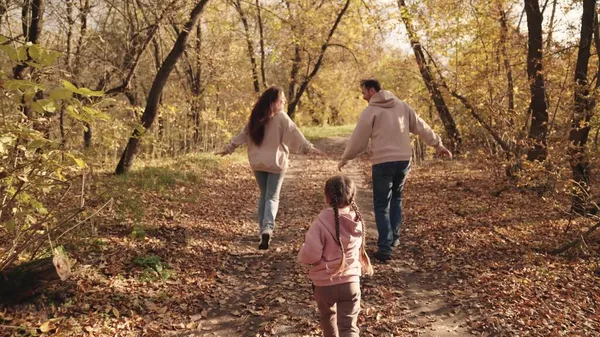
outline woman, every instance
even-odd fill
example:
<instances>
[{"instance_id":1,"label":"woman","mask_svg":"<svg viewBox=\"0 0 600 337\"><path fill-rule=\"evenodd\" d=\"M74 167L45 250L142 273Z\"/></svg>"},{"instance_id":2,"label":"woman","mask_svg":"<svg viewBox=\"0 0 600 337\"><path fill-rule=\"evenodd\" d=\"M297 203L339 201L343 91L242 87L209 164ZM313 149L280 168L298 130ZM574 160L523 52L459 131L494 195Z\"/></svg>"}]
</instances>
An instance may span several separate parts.
<instances>
[{"instance_id":1,"label":"woman","mask_svg":"<svg viewBox=\"0 0 600 337\"><path fill-rule=\"evenodd\" d=\"M305 154L310 153L324 155L321 151L315 148L304 136L283 110L286 100L285 95L280 87L271 87L264 91L254 106L247 124L239 134L232 139L225 149L216 154L223 155L231 154L238 147L247 142L248 147L248 157L260 190L260 197L258 205L258 218L261 241L258 249L264 250L268 249L273 231L279 203L279 196L285 172L288 166L289 156L289 151Z\"/></svg>"}]
</instances>

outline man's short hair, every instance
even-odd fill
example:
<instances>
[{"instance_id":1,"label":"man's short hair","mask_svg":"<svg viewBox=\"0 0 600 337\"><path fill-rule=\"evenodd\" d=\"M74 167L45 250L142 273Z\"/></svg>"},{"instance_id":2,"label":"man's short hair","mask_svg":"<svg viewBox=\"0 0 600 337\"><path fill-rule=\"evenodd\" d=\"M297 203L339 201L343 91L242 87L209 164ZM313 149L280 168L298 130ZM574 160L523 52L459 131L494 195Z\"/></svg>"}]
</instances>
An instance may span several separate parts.
<instances>
[{"instance_id":1,"label":"man's short hair","mask_svg":"<svg viewBox=\"0 0 600 337\"><path fill-rule=\"evenodd\" d=\"M365 88L368 89L372 88L375 89L376 92L379 92L381 90L381 86L380 82L377 79L371 78L367 79L364 79L360 81L360 86Z\"/></svg>"}]
</instances>

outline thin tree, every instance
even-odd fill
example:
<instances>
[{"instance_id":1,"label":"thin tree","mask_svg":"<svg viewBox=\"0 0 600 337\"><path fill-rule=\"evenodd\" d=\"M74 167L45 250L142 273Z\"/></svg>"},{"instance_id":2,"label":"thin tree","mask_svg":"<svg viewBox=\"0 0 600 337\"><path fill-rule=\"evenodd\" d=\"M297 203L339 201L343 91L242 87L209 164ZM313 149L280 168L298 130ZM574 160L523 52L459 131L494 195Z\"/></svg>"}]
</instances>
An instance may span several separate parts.
<instances>
[{"instance_id":1,"label":"thin tree","mask_svg":"<svg viewBox=\"0 0 600 337\"><path fill-rule=\"evenodd\" d=\"M294 85L290 84L288 110L288 116L292 119L294 119L296 108L302 96L306 90L310 82L317 74L321 68L326 51L330 44L331 39L340 23L349 6L351 1L347 0L337 16L331 29L330 30L326 39L322 45L317 60L312 67L312 71L306 76L300 84L297 90L295 90L295 84L297 83L297 76L299 69L299 62L296 64L296 60L300 61L300 48L297 42L294 43L295 52L294 63L292 69L292 79L291 83L294 83Z\"/></svg>"},{"instance_id":2,"label":"thin tree","mask_svg":"<svg viewBox=\"0 0 600 337\"><path fill-rule=\"evenodd\" d=\"M162 92L171 72L184 51L191 32L194 28L205 6L209 0L200 0L193 9L190 16L183 29L178 36L171 51L163 62L154 80L150 91L148 97L145 109L141 119L141 126L144 130L148 130L152 125L157 114L160 99ZM132 165L136 155L142 131L140 128L136 128L128 142L127 146L124 150L116 169L116 174L123 174L128 172Z\"/></svg>"},{"instance_id":3,"label":"thin tree","mask_svg":"<svg viewBox=\"0 0 600 337\"><path fill-rule=\"evenodd\" d=\"M579 213L585 213L585 201L589 191L589 168L590 164L586 154L586 145L590 129L590 120L592 116L595 103L593 96L591 95L588 80L588 67L592 42L595 28L593 23L598 20L595 12L596 0L583 0L583 10L577 61L575 70L574 109L572 124L569 136L570 146L569 153L573 179L575 184L574 189L574 195L572 201L572 211Z\"/></svg>"},{"instance_id":4,"label":"thin tree","mask_svg":"<svg viewBox=\"0 0 600 337\"><path fill-rule=\"evenodd\" d=\"M543 55L542 51L543 47L542 26L543 16L540 9L538 0L525 0L525 11L527 16L528 34L528 44L527 67L528 80L530 85L531 99L529 107L529 112L531 117L531 121L528 138L532 144L527 153L527 159L530 161L544 161L547 156L548 113L547 108L546 91L543 70Z\"/></svg>"},{"instance_id":5,"label":"thin tree","mask_svg":"<svg viewBox=\"0 0 600 337\"><path fill-rule=\"evenodd\" d=\"M398 0L398 5L401 12L402 21L405 25L418 66L425 85L433 101L444 126L445 131L450 143L450 151L456 154L460 154L461 149L462 139L452 116L445 102L444 98L435 81L432 72L424 54L420 41L412 24L412 19L404 0Z\"/></svg>"},{"instance_id":6,"label":"thin tree","mask_svg":"<svg viewBox=\"0 0 600 337\"><path fill-rule=\"evenodd\" d=\"M6 13L8 9L8 4L7 6L6 0L0 0L0 27L2 27L3 22L3 18Z\"/></svg>"},{"instance_id":7,"label":"thin tree","mask_svg":"<svg viewBox=\"0 0 600 337\"><path fill-rule=\"evenodd\" d=\"M26 43L38 44L42 34L43 18L44 8L45 4L44 0L25 0L22 9L22 28ZM26 62L31 60L31 56L27 55L27 60L16 65L13 69L13 75L15 79L23 79L25 71L29 66Z\"/></svg>"},{"instance_id":8,"label":"thin tree","mask_svg":"<svg viewBox=\"0 0 600 337\"><path fill-rule=\"evenodd\" d=\"M260 0L256 0L257 15L257 19L259 30L260 53L260 66L262 81L263 88L267 88L267 84L265 72L265 57L264 36L264 32L262 18L261 13L261 9Z\"/></svg>"},{"instance_id":9,"label":"thin tree","mask_svg":"<svg viewBox=\"0 0 600 337\"><path fill-rule=\"evenodd\" d=\"M508 48L509 32L508 25L507 14L503 7L500 1L497 4L498 8L500 27L500 47L503 60L504 67L506 72L507 84L508 108L508 112L509 116L513 116L515 109L515 96L514 83L511 64L510 63L510 59L508 53Z\"/></svg>"},{"instance_id":10,"label":"thin tree","mask_svg":"<svg viewBox=\"0 0 600 337\"><path fill-rule=\"evenodd\" d=\"M253 81L253 85L255 93L259 94L261 90L260 87L259 78L256 59L254 53L254 49L253 42L250 36L250 29L248 21L246 14L243 9L240 0L232 0L232 5L237 12L244 28L244 36L246 41L248 54L251 65L252 77Z\"/></svg>"}]
</instances>

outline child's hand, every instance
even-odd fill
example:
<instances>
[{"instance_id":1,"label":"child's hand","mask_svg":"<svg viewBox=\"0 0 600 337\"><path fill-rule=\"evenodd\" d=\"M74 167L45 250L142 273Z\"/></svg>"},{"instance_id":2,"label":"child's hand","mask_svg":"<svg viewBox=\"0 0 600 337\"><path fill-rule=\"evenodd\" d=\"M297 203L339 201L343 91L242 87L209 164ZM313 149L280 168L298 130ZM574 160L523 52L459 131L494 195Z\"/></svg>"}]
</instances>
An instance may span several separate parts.
<instances>
[{"instance_id":1,"label":"child's hand","mask_svg":"<svg viewBox=\"0 0 600 337\"><path fill-rule=\"evenodd\" d=\"M318 156L327 157L326 153L320 150L315 147L311 147L308 152L310 154Z\"/></svg>"}]
</instances>

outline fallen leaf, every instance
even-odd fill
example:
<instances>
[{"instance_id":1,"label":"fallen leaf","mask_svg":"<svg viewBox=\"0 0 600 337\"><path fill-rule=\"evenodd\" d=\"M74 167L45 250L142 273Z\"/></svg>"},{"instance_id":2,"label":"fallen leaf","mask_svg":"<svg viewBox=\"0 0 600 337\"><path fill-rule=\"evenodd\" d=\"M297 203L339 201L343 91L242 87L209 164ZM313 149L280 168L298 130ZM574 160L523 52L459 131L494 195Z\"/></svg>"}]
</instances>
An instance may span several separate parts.
<instances>
[{"instance_id":1,"label":"fallen leaf","mask_svg":"<svg viewBox=\"0 0 600 337\"><path fill-rule=\"evenodd\" d=\"M46 321L40 325L39 329L42 333L46 333L51 331L53 328L50 321Z\"/></svg>"}]
</instances>

